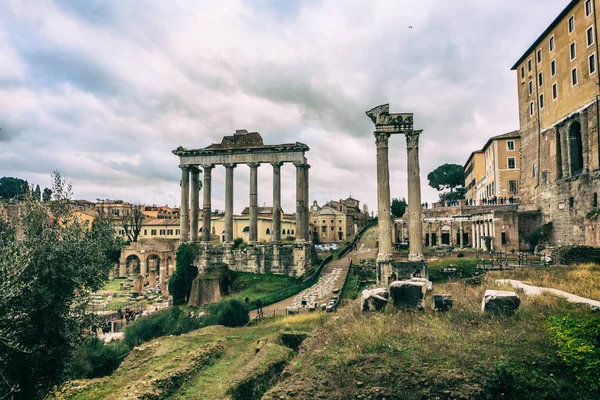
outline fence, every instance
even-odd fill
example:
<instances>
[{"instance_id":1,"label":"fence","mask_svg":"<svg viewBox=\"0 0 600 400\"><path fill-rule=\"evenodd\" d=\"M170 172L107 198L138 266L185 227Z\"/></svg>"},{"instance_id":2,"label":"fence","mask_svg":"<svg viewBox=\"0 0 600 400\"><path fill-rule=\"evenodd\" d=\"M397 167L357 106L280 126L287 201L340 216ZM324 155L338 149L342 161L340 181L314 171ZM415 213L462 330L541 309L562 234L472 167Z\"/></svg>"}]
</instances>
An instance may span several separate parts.
<instances>
[{"instance_id":1,"label":"fence","mask_svg":"<svg viewBox=\"0 0 600 400\"><path fill-rule=\"evenodd\" d=\"M492 251L488 253L476 252L476 264L477 268L485 270L504 269L511 269L519 267L548 267L548 259L543 256L536 256L529 253L520 252L516 253L512 253L499 251Z\"/></svg>"}]
</instances>

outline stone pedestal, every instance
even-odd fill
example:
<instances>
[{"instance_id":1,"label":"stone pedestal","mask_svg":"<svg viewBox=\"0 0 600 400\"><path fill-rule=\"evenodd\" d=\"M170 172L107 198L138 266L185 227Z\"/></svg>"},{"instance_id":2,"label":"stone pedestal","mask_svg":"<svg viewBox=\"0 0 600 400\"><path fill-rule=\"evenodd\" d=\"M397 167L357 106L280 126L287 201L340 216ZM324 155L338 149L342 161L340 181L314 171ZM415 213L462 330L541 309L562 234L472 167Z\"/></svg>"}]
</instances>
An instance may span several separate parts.
<instances>
[{"instance_id":1,"label":"stone pedestal","mask_svg":"<svg viewBox=\"0 0 600 400\"><path fill-rule=\"evenodd\" d=\"M138 295L143 294L144 277L141 275L136 275L134 278L134 293L137 293Z\"/></svg>"},{"instance_id":2,"label":"stone pedestal","mask_svg":"<svg viewBox=\"0 0 600 400\"><path fill-rule=\"evenodd\" d=\"M406 281L395 281L390 284L390 295L392 302L396 308L403 309L423 309L423 300L427 290L426 284L422 282Z\"/></svg>"},{"instance_id":3,"label":"stone pedestal","mask_svg":"<svg viewBox=\"0 0 600 400\"><path fill-rule=\"evenodd\" d=\"M453 305L453 300L452 295L448 294L434 294L432 297L432 310L444 312L449 310Z\"/></svg>"},{"instance_id":4,"label":"stone pedestal","mask_svg":"<svg viewBox=\"0 0 600 400\"><path fill-rule=\"evenodd\" d=\"M515 292L491 290L486 290L482 303L481 308L483 312L487 312L495 314L501 314L510 315L514 314L519 307L520 303L520 298Z\"/></svg>"},{"instance_id":5,"label":"stone pedestal","mask_svg":"<svg viewBox=\"0 0 600 400\"><path fill-rule=\"evenodd\" d=\"M312 257L313 245L309 243L296 243L294 246L294 275L300 277L308 277L314 272L314 268L312 264Z\"/></svg>"},{"instance_id":6,"label":"stone pedestal","mask_svg":"<svg viewBox=\"0 0 600 400\"><path fill-rule=\"evenodd\" d=\"M150 269L149 276L149 286L153 288L155 288L157 283L157 276L156 269Z\"/></svg>"}]
</instances>

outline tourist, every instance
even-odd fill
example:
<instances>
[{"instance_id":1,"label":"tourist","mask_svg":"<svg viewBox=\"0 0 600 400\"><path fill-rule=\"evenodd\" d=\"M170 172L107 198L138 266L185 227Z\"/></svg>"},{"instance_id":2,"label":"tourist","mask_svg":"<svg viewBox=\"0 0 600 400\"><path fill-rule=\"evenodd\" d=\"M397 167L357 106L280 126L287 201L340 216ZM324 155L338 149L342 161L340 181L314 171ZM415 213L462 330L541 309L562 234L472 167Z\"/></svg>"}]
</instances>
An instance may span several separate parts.
<instances>
[{"instance_id":1,"label":"tourist","mask_svg":"<svg viewBox=\"0 0 600 400\"><path fill-rule=\"evenodd\" d=\"M246 297L245 299L245 303L248 308L249 305L249 300L250 302L249 297Z\"/></svg>"},{"instance_id":2,"label":"tourist","mask_svg":"<svg viewBox=\"0 0 600 400\"><path fill-rule=\"evenodd\" d=\"M262 307L262 302L260 298L259 298L256 303L257 309L258 314L262 315L263 312Z\"/></svg>"}]
</instances>

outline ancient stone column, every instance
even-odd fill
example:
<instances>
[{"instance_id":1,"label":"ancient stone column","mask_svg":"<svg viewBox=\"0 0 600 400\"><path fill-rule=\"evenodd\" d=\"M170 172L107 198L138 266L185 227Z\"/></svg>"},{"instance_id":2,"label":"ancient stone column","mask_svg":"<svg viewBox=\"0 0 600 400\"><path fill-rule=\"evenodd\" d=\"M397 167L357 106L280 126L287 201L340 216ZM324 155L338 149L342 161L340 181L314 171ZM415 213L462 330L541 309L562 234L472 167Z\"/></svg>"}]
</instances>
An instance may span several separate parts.
<instances>
[{"instance_id":1,"label":"ancient stone column","mask_svg":"<svg viewBox=\"0 0 600 400\"><path fill-rule=\"evenodd\" d=\"M303 216L302 214L303 221L301 235L301 239L307 242L311 241L310 240L309 235L309 173L310 165L305 163L304 172L304 180L303 178L304 187L303 191L304 199Z\"/></svg>"},{"instance_id":2,"label":"ancient stone column","mask_svg":"<svg viewBox=\"0 0 600 400\"><path fill-rule=\"evenodd\" d=\"M462 220L459 224L459 244L460 248L464 248L464 238L463 223Z\"/></svg>"},{"instance_id":3,"label":"ancient stone column","mask_svg":"<svg viewBox=\"0 0 600 400\"><path fill-rule=\"evenodd\" d=\"M377 153L377 177L378 199L378 230L379 250L377 260L379 262L389 262L392 258L391 227L390 201L391 203L389 176L388 149L388 145L390 134L381 132L375 132L375 138ZM409 234L411 241L413 238L412 225L409 224ZM387 276L388 271L381 271L382 276Z\"/></svg>"},{"instance_id":4,"label":"ancient stone column","mask_svg":"<svg viewBox=\"0 0 600 400\"><path fill-rule=\"evenodd\" d=\"M233 210L234 172L235 164L225 164L226 172L225 195L225 243L232 243L234 239L233 236Z\"/></svg>"},{"instance_id":5,"label":"ancient stone column","mask_svg":"<svg viewBox=\"0 0 600 400\"><path fill-rule=\"evenodd\" d=\"M125 277L127 274L127 270L126 259L121 259L119 265L119 277Z\"/></svg>"},{"instance_id":6,"label":"ancient stone column","mask_svg":"<svg viewBox=\"0 0 600 400\"><path fill-rule=\"evenodd\" d=\"M190 210L191 216L190 231L190 242L198 242L199 220L199 189L200 191L199 182L199 169L196 167L190 167L191 191L191 199Z\"/></svg>"},{"instance_id":7,"label":"ancient stone column","mask_svg":"<svg viewBox=\"0 0 600 400\"><path fill-rule=\"evenodd\" d=\"M477 248L476 242L477 244L476 237L476 228L475 223L476 222L472 221L472 227L471 234L472 246L473 248Z\"/></svg>"},{"instance_id":8,"label":"ancient stone column","mask_svg":"<svg viewBox=\"0 0 600 400\"><path fill-rule=\"evenodd\" d=\"M304 230L305 218L305 212L306 206L304 203L306 199L304 192L306 188L305 180L306 176L305 172L306 164L302 163L295 163L296 169L296 230L295 234L296 236L296 242L301 242L306 240L303 235Z\"/></svg>"},{"instance_id":9,"label":"ancient stone column","mask_svg":"<svg viewBox=\"0 0 600 400\"><path fill-rule=\"evenodd\" d=\"M212 213L211 206L211 190L212 172L211 172L214 167L213 165L203 165L204 179L204 183L203 187L204 191L203 196L203 230L202 241L207 243L211 241L211 217Z\"/></svg>"},{"instance_id":10,"label":"ancient stone column","mask_svg":"<svg viewBox=\"0 0 600 400\"><path fill-rule=\"evenodd\" d=\"M250 181L249 196L250 200L249 209L249 243L258 243L258 224L257 220L258 214L258 204L257 193L258 189L257 176L257 168L261 165L258 163L251 163L247 165L250 167Z\"/></svg>"},{"instance_id":11,"label":"ancient stone column","mask_svg":"<svg viewBox=\"0 0 600 400\"><path fill-rule=\"evenodd\" d=\"M167 276L166 271L167 273L167 269L166 267L161 265L160 268L159 277L159 281L161 285L161 290L164 295L168 295L168 283Z\"/></svg>"},{"instance_id":12,"label":"ancient stone column","mask_svg":"<svg viewBox=\"0 0 600 400\"><path fill-rule=\"evenodd\" d=\"M145 277L146 277L147 273L147 261L145 260L142 262L140 263L137 259L132 261L134 273L138 268L139 265L139 274Z\"/></svg>"},{"instance_id":13,"label":"ancient stone column","mask_svg":"<svg viewBox=\"0 0 600 400\"><path fill-rule=\"evenodd\" d=\"M421 237L422 237L421 204L420 172L418 146L419 137L423 130L415 130L406 134L407 145L408 175L408 203L409 225L409 261L423 261L423 253ZM389 191L388 193L388 203L389 201Z\"/></svg>"},{"instance_id":14,"label":"ancient stone column","mask_svg":"<svg viewBox=\"0 0 600 400\"><path fill-rule=\"evenodd\" d=\"M180 165L182 171L181 188L180 218L180 233L181 231L180 239L182 243L188 242L189 238L189 219L188 215L189 209L189 171L188 166Z\"/></svg>"},{"instance_id":15,"label":"ancient stone column","mask_svg":"<svg viewBox=\"0 0 600 400\"><path fill-rule=\"evenodd\" d=\"M282 163L281 162L277 163L272 163L273 169L273 216L272 237L272 241L276 243L281 241L281 167Z\"/></svg>"},{"instance_id":16,"label":"ancient stone column","mask_svg":"<svg viewBox=\"0 0 600 400\"><path fill-rule=\"evenodd\" d=\"M149 267L149 286L152 287L156 287L156 276L157 264L158 260L154 258L155 259L151 259L148 261Z\"/></svg>"}]
</instances>

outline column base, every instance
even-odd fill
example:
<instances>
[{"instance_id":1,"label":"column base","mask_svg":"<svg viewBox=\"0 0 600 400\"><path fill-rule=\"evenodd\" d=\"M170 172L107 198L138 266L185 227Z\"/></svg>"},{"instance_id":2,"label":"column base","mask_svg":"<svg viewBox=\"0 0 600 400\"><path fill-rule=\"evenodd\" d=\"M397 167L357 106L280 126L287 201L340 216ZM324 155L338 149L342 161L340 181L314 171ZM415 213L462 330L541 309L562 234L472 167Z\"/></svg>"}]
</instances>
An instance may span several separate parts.
<instances>
[{"instance_id":1,"label":"column base","mask_svg":"<svg viewBox=\"0 0 600 400\"><path fill-rule=\"evenodd\" d=\"M424 261L424 257L422 253L411 253L410 255L409 253L408 260L410 262L420 262Z\"/></svg>"},{"instance_id":2,"label":"column base","mask_svg":"<svg viewBox=\"0 0 600 400\"><path fill-rule=\"evenodd\" d=\"M389 254L378 254L377 259L377 263L388 263L392 261L393 259L393 255Z\"/></svg>"}]
</instances>

